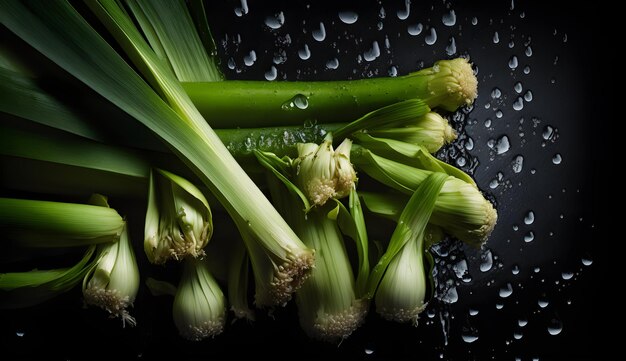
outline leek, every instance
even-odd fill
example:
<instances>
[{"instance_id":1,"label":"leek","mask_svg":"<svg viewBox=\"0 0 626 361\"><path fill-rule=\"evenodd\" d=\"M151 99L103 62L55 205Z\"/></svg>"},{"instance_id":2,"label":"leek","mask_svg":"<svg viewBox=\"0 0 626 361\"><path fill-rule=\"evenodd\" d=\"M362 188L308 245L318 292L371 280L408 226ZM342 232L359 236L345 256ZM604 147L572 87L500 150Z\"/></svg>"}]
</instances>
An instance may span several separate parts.
<instances>
[{"instance_id":1,"label":"leek","mask_svg":"<svg viewBox=\"0 0 626 361\"><path fill-rule=\"evenodd\" d=\"M454 176L448 176L436 202L430 222L435 225L439 226L447 233L471 245L480 246L488 237L494 228L497 221L497 213L493 206L481 193L473 183L469 183ZM361 148L356 152L352 152L352 162L363 172L382 183L405 194L410 195L434 172L429 170L420 169L378 156L365 149ZM376 213L377 207L386 210L395 209L395 217L398 217L398 210L403 208L406 203L406 197L388 197L384 195L371 195L366 192L361 192L366 208Z\"/></svg>"},{"instance_id":2,"label":"leek","mask_svg":"<svg viewBox=\"0 0 626 361\"><path fill-rule=\"evenodd\" d=\"M270 190L274 201L297 233L306 245L316 250L316 266L310 278L296 293L296 299L301 327L310 337L330 342L339 342L346 338L363 323L369 304L367 300L358 297L355 281L337 221L328 218L324 209L318 207L305 214L299 206L296 198L284 193L284 189L279 185L277 179L269 179Z\"/></svg>"},{"instance_id":3,"label":"leek","mask_svg":"<svg viewBox=\"0 0 626 361\"><path fill-rule=\"evenodd\" d=\"M190 182L172 173L157 168L152 174L150 182L147 211L146 215L144 248L149 260L153 263L160 264L165 262L169 259L182 260L185 256L198 257L204 256L204 247L208 244L213 231L212 216L208 202L200 190Z\"/></svg>"},{"instance_id":4,"label":"leek","mask_svg":"<svg viewBox=\"0 0 626 361\"><path fill-rule=\"evenodd\" d=\"M222 332L225 321L225 298L219 286L211 274L206 264L200 260L189 258L184 263L183 274L174 297L173 312L173 318L181 336L189 340L198 341L208 337L214 337Z\"/></svg>"},{"instance_id":5,"label":"leek","mask_svg":"<svg viewBox=\"0 0 626 361\"><path fill-rule=\"evenodd\" d=\"M33 270L25 272L0 273L0 305L0 309L5 308L20 308L32 306L46 301L60 294L68 291L80 283L83 279L85 275L95 265L90 262L94 253L96 246L92 244L86 251L80 261L70 268L65 268L45 270Z\"/></svg>"},{"instance_id":6,"label":"leek","mask_svg":"<svg viewBox=\"0 0 626 361\"><path fill-rule=\"evenodd\" d=\"M352 143L349 139L345 139L336 150L333 149L332 142L332 137L328 137L319 145L312 143L301 143L297 145L299 155L292 165L296 170L295 180L298 185L308 198L313 205L324 205L328 199L334 198L339 199L347 196L353 187L356 180L356 174L350 162L350 151Z\"/></svg>"},{"instance_id":7,"label":"leek","mask_svg":"<svg viewBox=\"0 0 626 361\"><path fill-rule=\"evenodd\" d=\"M284 262L276 265L272 279L282 279L271 287L285 287L277 293L291 292L298 288L313 264L313 252L304 246L257 187L236 162L216 135L196 110L169 69L165 67L145 42L125 13L112 2L89 2L90 6L118 40L141 71L163 94L169 105L164 102L80 16L69 3L63 1L46 3L32 2L5 1L0 4L0 20L5 26L63 68L138 120L162 138L172 149L200 178L211 190L235 220L241 232L247 234L262 247L283 249L285 253Z\"/></svg>"},{"instance_id":8,"label":"leek","mask_svg":"<svg viewBox=\"0 0 626 361\"><path fill-rule=\"evenodd\" d=\"M245 81L201 82L183 83L183 87L193 102L211 125L216 128L251 127L271 126L276 123L286 125L300 125L307 121L344 122L348 119L355 119L375 109L408 99L421 99L431 108L438 108L448 111L454 111L462 106L471 104L477 96L477 80L468 61L462 58L450 60L442 60L435 63L433 67L395 78L382 78L347 81L313 82L289 82Z\"/></svg>"},{"instance_id":9,"label":"leek","mask_svg":"<svg viewBox=\"0 0 626 361\"><path fill-rule=\"evenodd\" d=\"M65 247L80 246L111 242L116 242L120 237L124 228L124 221L114 209L93 205L22 199L0 198L0 226L7 231L7 238L14 240L19 245L31 247Z\"/></svg>"}]
</instances>

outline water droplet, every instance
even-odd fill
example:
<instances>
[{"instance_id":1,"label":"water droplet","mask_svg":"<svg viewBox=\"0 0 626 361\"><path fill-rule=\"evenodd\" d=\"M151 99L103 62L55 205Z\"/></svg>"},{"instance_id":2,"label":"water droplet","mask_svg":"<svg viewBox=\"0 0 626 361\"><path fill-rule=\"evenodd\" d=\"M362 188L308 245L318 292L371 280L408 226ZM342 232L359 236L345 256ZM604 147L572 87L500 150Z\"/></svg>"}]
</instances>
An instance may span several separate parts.
<instances>
[{"instance_id":1,"label":"water droplet","mask_svg":"<svg viewBox=\"0 0 626 361\"><path fill-rule=\"evenodd\" d=\"M484 121L484 125L487 129L488 128L491 126L492 122L493 121L489 118L488 118Z\"/></svg>"},{"instance_id":2,"label":"water droplet","mask_svg":"<svg viewBox=\"0 0 626 361\"><path fill-rule=\"evenodd\" d=\"M411 0L405 0L405 5L404 9L401 9L397 11L397 17L401 20L406 20L408 17L410 13L410 10Z\"/></svg>"},{"instance_id":3,"label":"water droplet","mask_svg":"<svg viewBox=\"0 0 626 361\"><path fill-rule=\"evenodd\" d=\"M328 60L326 63L326 68L329 69L333 70L338 68L339 64L339 60L336 58L335 58Z\"/></svg>"},{"instance_id":4,"label":"water droplet","mask_svg":"<svg viewBox=\"0 0 626 361\"><path fill-rule=\"evenodd\" d=\"M437 35L436 31L434 27L430 27L430 33L424 37L426 45L432 45L436 43L437 39Z\"/></svg>"},{"instance_id":5,"label":"water droplet","mask_svg":"<svg viewBox=\"0 0 626 361\"><path fill-rule=\"evenodd\" d=\"M276 67L272 65L269 70L265 72L265 76L266 80L271 81L275 80L277 77L277 71Z\"/></svg>"},{"instance_id":6,"label":"water droplet","mask_svg":"<svg viewBox=\"0 0 626 361\"><path fill-rule=\"evenodd\" d=\"M512 39L508 44L509 49L510 48L513 48L515 43L514 42Z\"/></svg>"},{"instance_id":7,"label":"water droplet","mask_svg":"<svg viewBox=\"0 0 626 361\"><path fill-rule=\"evenodd\" d=\"M529 231L524 237L524 242L529 243L533 241L535 237L535 236L533 231Z\"/></svg>"},{"instance_id":8,"label":"water droplet","mask_svg":"<svg viewBox=\"0 0 626 361\"><path fill-rule=\"evenodd\" d=\"M462 260L453 265L453 270L455 273L456 277L465 281L466 277L468 277L468 267L467 262L466 260Z\"/></svg>"},{"instance_id":9,"label":"water droplet","mask_svg":"<svg viewBox=\"0 0 626 361\"><path fill-rule=\"evenodd\" d=\"M249 11L247 3L247 0L241 0L240 3L241 3L241 7L238 7L234 9L236 16L240 17L247 14Z\"/></svg>"},{"instance_id":10,"label":"water droplet","mask_svg":"<svg viewBox=\"0 0 626 361\"><path fill-rule=\"evenodd\" d=\"M518 66L518 60L517 56L513 55L510 59L508 63L508 65L511 70L515 70Z\"/></svg>"},{"instance_id":11,"label":"water droplet","mask_svg":"<svg viewBox=\"0 0 626 361\"><path fill-rule=\"evenodd\" d=\"M524 100L527 102L531 102L533 99L533 95L531 91L529 90L528 89L524 95Z\"/></svg>"},{"instance_id":12,"label":"water droplet","mask_svg":"<svg viewBox=\"0 0 626 361\"><path fill-rule=\"evenodd\" d=\"M521 327L525 327L528 323L528 320L526 319L519 319L518 321L518 325Z\"/></svg>"},{"instance_id":13,"label":"water droplet","mask_svg":"<svg viewBox=\"0 0 626 361\"><path fill-rule=\"evenodd\" d=\"M463 333L462 336L463 341L467 343L472 343L478 340L478 338L479 338L477 333L467 334L468 333Z\"/></svg>"},{"instance_id":14,"label":"water droplet","mask_svg":"<svg viewBox=\"0 0 626 361\"><path fill-rule=\"evenodd\" d=\"M455 11L451 9L449 12L442 15L442 21L444 25L449 26L454 26L456 22L456 16Z\"/></svg>"},{"instance_id":15,"label":"water droplet","mask_svg":"<svg viewBox=\"0 0 626 361\"><path fill-rule=\"evenodd\" d=\"M502 93L500 89L496 87L492 89L491 96L494 99L499 99L502 95Z\"/></svg>"},{"instance_id":16,"label":"water droplet","mask_svg":"<svg viewBox=\"0 0 626 361\"><path fill-rule=\"evenodd\" d=\"M527 46L525 50L525 54L527 57L531 57L533 53L532 48L530 45L528 46Z\"/></svg>"},{"instance_id":17,"label":"water droplet","mask_svg":"<svg viewBox=\"0 0 626 361\"><path fill-rule=\"evenodd\" d=\"M467 163L467 161L465 157L461 156L459 156L456 160L455 162L458 167L464 167Z\"/></svg>"},{"instance_id":18,"label":"water droplet","mask_svg":"<svg viewBox=\"0 0 626 361\"><path fill-rule=\"evenodd\" d=\"M230 70L234 70L236 66L235 60L231 57L230 57L227 62L227 65Z\"/></svg>"},{"instance_id":19,"label":"water droplet","mask_svg":"<svg viewBox=\"0 0 626 361\"><path fill-rule=\"evenodd\" d=\"M303 49L299 49L298 52L299 57L303 60L307 60L310 58L311 54L310 50L307 44L304 44L304 48Z\"/></svg>"},{"instance_id":20,"label":"water droplet","mask_svg":"<svg viewBox=\"0 0 626 361\"><path fill-rule=\"evenodd\" d=\"M493 258L492 254L490 250L487 250L487 251L481 254L481 262L479 268L481 272L487 272L492 269L493 263Z\"/></svg>"},{"instance_id":21,"label":"water droplet","mask_svg":"<svg viewBox=\"0 0 626 361\"><path fill-rule=\"evenodd\" d=\"M366 355L372 355L374 352L374 350L369 348L365 348L364 351Z\"/></svg>"},{"instance_id":22,"label":"water droplet","mask_svg":"<svg viewBox=\"0 0 626 361\"><path fill-rule=\"evenodd\" d=\"M519 227L518 226L514 224L512 227L512 228L514 231L518 231L519 229Z\"/></svg>"},{"instance_id":23,"label":"water droplet","mask_svg":"<svg viewBox=\"0 0 626 361\"><path fill-rule=\"evenodd\" d=\"M479 310L475 309L469 309L469 315L471 316L475 316L479 314Z\"/></svg>"},{"instance_id":24,"label":"water droplet","mask_svg":"<svg viewBox=\"0 0 626 361\"><path fill-rule=\"evenodd\" d=\"M524 74L530 74L531 69L530 66L526 65L523 70Z\"/></svg>"},{"instance_id":25,"label":"water droplet","mask_svg":"<svg viewBox=\"0 0 626 361\"><path fill-rule=\"evenodd\" d=\"M514 110L519 111L523 109L524 105L523 99L522 97L518 97L514 102L512 106Z\"/></svg>"},{"instance_id":26,"label":"water droplet","mask_svg":"<svg viewBox=\"0 0 626 361\"><path fill-rule=\"evenodd\" d=\"M562 272L562 274L561 275L563 280L569 280L573 278L574 274L573 272Z\"/></svg>"},{"instance_id":27,"label":"water droplet","mask_svg":"<svg viewBox=\"0 0 626 361\"><path fill-rule=\"evenodd\" d=\"M547 329L549 334L554 336L559 334L562 332L563 326L562 322L560 320L553 318L549 323Z\"/></svg>"},{"instance_id":28,"label":"water droplet","mask_svg":"<svg viewBox=\"0 0 626 361\"><path fill-rule=\"evenodd\" d=\"M449 56L455 55L457 51L455 38L452 36L449 41L449 43L446 48L446 54Z\"/></svg>"},{"instance_id":29,"label":"water droplet","mask_svg":"<svg viewBox=\"0 0 626 361\"><path fill-rule=\"evenodd\" d=\"M524 218L524 223L527 225L529 225L533 223L535 219L535 215L533 211L531 210L532 211L528 211Z\"/></svg>"},{"instance_id":30,"label":"water droplet","mask_svg":"<svg viewBox=\"0 0 626 361\"><path fill-rule=\"evenodd\" d=\"M458 294L457 290L455 286L450 286L445 294L442 298L441 300L445 303L452 304L457 302L459 297Z\"/></svg>"},{"instance_id":31,"label":"water droplet","mask_svg":"<svg viewBox=\"0 0 626 361\"><path fill-rule=\"evenodd\" d=\"M520 271L520 270L518 265L514 265L511 271L513 275L518 275Z\"/></svg>"},{"instance_id":32,"label":"water droplet","mask_svg":"<svg viewBox=\"0 0 626 361\"><path fill-rule=\"evenodd\" d=\"M506 153L510 148L510 144L508 136L504 135L497 140L497 141L495 145L495 150L498 155Z\"/></svg>"},{"instance_id":33,"label":"water droplet","mask_svg":"<svg viewBox=\"0 0 626 361\"><path fill-rule=\"evenodd\" d=\"M542 298L538 300L538 303L539 307L544 308L545 308L549 305L549 301L545 299Z\"/></svg>"},{"instance_id":34,"label":"water droplet","mask_svg":"<svg viewBox=\"0 0 626 361\"><path fill-rule=\"evenodd\" d=\"M388 71L388 75L391 77L396 77L398 74L398 70L396 66L393 65L389 67Z\"/></svg>"},{"instance_id":35,"label":"water droplet","mask_svg":"<svg viewBox=\"0 0 626 361\"><path fill-rule=\"evenodd\" d=\"M472 25L477 25L478 23L478 21L477 17L472 17L471 22Z\"/></svg>"},{"instance_id":36,"label":"water droplet","mask_svg":"<svg viewBox=\"0 0 626 361\"><path fill-rule=\"evenodd\" d=\"M422 31L423 29L423 25L420 23L416 23L418 24L410 25L407 27L407 31L410 35L415 36L419 35Z\"/></svg>"},{"instance_id":37,"label":"water droplet","mask_svg":"<svg viewBox=\"0 0 626 361\"><path fill-rule=\"evenodd\" d=\"M25 333L26 332L20 331L16 331L16 336L19 337L24 337Z\"/></svg>"},{"instance_id":38,"label":"water droplet","mask_svg":"<svg viewBox=\"0 0 626 361\"><path fill-rule=\"evenodd\" d=\"M324 23L320 21L320 25L319 29L316 29L312 31L312 36L316 41L320 42L324 41L326 37L326 33Z\"/></svg>"},{"instance_id":39,"label":"water droplet","mask_svg":"<svg viewBox=\"0 0 626 361\"><path fill-rule=\"evenodd\" d=\"M514 330L513 337L515 340L519 340L523 338L523 335L520 330L516 330L515 332Z\"/></svg>"},{"instance_id":40,"label":"water droplet","mask_svg":"<svg viewBox=\"0 0 626 361\"><path fill-rule=\"evenodd\" d=\"M497 310L499 310L503 309L504 305L505 304L497 303L495 306Z\"/></svg>"},{"instance_id":41,"label":"water droplet","mask_svg":"<svg viewBox=\"0 0 626 361\"><path fill-rule=\"evenodd\" d=\"M253 50L251 50L248 55L244 56L243 61L244 59L244 64L247 66L252 66L257 59L256 52Z\"/></svg>"},{"instance_id":42,"label":"water droplet","mask_svg":"<svg viewBox=\"0 0 626 361\"><path fill-rule=\"evenodd\" d=\"M543 139L545 140L549 140L553 137L554 133L554 129L552 126L548 125L546 125L543 130L542 135Z\"/></svg>"},{"instance_id":43,"label":"water droplet","mask_svg":"<svg viewBox=\"0 0 626 361\"><path fill-rule=\"evenodd\" d=\"M499 35L497 31L496 31L493 36L493 43L499 43L500 39L499 41Z\"/></svg>"},{"instance_id":44,"label":"water droplet","mask_svg":"<svg viewBox=\"0 0 626 361\"><path fill-rule=\"evenodd\" d=\"M503 117L503 113L502 111L498 109L495 113L496 117L497 118L499 119Z\"/></svg>"},{"instance_id":45,"label":"water droplet","mask_svg":"<svg viewBox=\"0 0 626 361\"><path fill-rule=\"evenodd\" d=\"M514 173L520 173L523 169L523 165L524 159L522 155L517 155L513 160L511 164Z\"/></svg>"},{"instance_id":46,"label":"water droplet","mask_svg":"<svg viewBox=\"0 0 626 361\"><path fill-rule=\"evenodd\" d=\"M511 284L509 283L508 282L505 286L499 289L499 296L502 298L508 298L513 293L513 289Z\"/></svg>"},{"instance_id":47,"label":"water droplet","mask_svg":"<svg viewBox=\"0 0 626 361\"><path fill-rule=\"evenodd\" d=\"M556 153L553 157L552 159L552 163L556 165L560 164L562 161L562 157L560 153Z\"/></svg>"},{"instance_id":48,"label":"water droplet","mask_svg":"<svg viewBox=\"0 0 626 361\"><path fill-rule=\"evenodd\" d=\"M281 28L284 23L285 19L284 14L281 10L281 12L277 13L272 16L267 16L265 19L265 23L269 28L273 29L277 29Z\"/></svg>"},{"instance_id":49,"label":"water droplet","mask_svg":"<svg viewBox=\"0 0 626 361\"><path fill-rule=\"evenodd\" d=\"M584 266L588 266L592 265L593 262L592 259L588 258L582 258L581 261Z\"/></svg>"},{"instance_id":50,"label":"water droplet","mask_svg":"<svg viewBox=\"0 0 626 361\"><path fill-rule=\"evenodd\" d=\"M516 93L521 94L523 90L523 86L521 82L516 82L514 86L514 89Z\"/></svg>"},{"instance_id":51,"label":"water droplet","mask_svg":"<svg viewBox=\"0 0 626 361\"><path fill-rule=\"evenodd\" d=\"M380 50L379 45L377 41L374 41L371 48L363 54L363 58L367 61L370 62L374 60L380 56Z\"/></svg>"},{"instance_id":52,"label":"water droplet","mask_svg":"<svg viewBox=\"0 0 626 361\"><path fill-rule=\"evenodd\" d=\"M306 109L308 106L308 98L304 95L300 94L296 94L296 95L287 101L282 104L281 108L284 110L302 109Z\"/></svg>"},{"instance_id":53,"label":"water droplet","mask_svg":"<svg viewBox=\"0 0 626 361\"><path fill-rule=\"evenodd\" d=\"M350 11L342 11L337 14L342 22L349 25L355 23L358 19L358 15L356 12Z\"/></svg>"},{"instance_id":54,"label":"water droplet","mask_svg":"<svg viewBox=\"0 0 626 361\"><path fill-rule=\"evenodd\" d=\"M472 150L474 147L474 142L472 138L468 137L465 144L465 148L468 150Z\"/></svg>"}]
</instances>

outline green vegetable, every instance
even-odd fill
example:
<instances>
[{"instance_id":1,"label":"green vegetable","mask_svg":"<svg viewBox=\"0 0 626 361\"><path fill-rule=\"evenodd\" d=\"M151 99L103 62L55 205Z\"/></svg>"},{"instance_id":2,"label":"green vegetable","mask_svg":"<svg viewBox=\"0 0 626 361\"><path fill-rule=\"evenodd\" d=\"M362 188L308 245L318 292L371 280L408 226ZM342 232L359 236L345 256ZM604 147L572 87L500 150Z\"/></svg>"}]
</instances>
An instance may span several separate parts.
<instances>
[{"instance_id":1,"label":"green vegetable","mask_svg":"<svg viewBox=\"0 0 626 361\"><path fill-rule=\"evenodd\" d=\"M192 258L187 258L184 263L183 275L177 288L173 305L173 318L181 336L192 341L199 341L208 337L213 337L221 333L224 327L226 310L224 296L219 286L213 277L204 261Z\"/></svg>"},{"instance_id":2,"label":"green vegetable","mask_svg":"<svg viewBox=\"0 0 626 361\"><path fill-rule=\"evenodd\" d=\"M313 252L305 247L262 193L236 162L216 135L196 110L172 73L152 51L125 12L112 2L88 2L89 6L120 43L130 58L147 79L162 93L167 102L163 101L81 17L68 2L31 2L5 1L0 4L0 20L6 27L70 73L138 120L164 140L179 157L191 168L216 196L236 222L240 231L261 248L284 250L285 254L282 270L275 269L276 274L267 281L279 278L281 282L272 282L270 288L283 287L278 293L290 293L297 289L313 265ZM294 277L283 278L283 271Z\"/></svg>"},{"instance_id":3,"label":"green vegetable","mask_svg":"<svg viewBox=\"0 0 626 361\"><path fill-rule=\"evenodd\" d=\"M0 198L0 225L5 231L5 237L12 240L21 246L34 247L65 247L80 246L111 242L116 242L121 236L125 222L114 209L93 205L33 200L5 198Z\"/></svg>"},{"instance_id":4,"label":"green vegetable","mask_svg":"<svg viewBox=\"0 0 626 361\"><path fill-rule=\"evenodd\" d=\"M172 173L159 169L154 169L150 182L145 228L144 249L148 258L152 263L161 264L170 259L181 260L185 257L190 256L194 258L204 256L204 248L210 240L213 230L211 210L206 199L200 190L190 182Z\"/></svg>"},{"instance_id":5,"label":"green vegetable","mask_svg":"<svg viewBox=\"0 0 626 361\"><path fill-rule=\"evenodd\" d=\"M245 81L203 82L183 83L183 87L193 102L211 125L216 128L251 127L260 127L276 125L303 125L305 121L342 122L359 117L373 110L408 99L421 99L431 108L438 108L448 111L454 111L462 106L471 104L477 96L477 80L468 61L462 58L450 60L442 60L435 63L433 67L395 78L379 78L348 81L310 82L289 82Z\"/></svg>"},{"instance_id":6,"label":"green vegetable","mask_svg":"<svg viewBox=\"0 0 626 361\"><path fill-rule=\"evenodd\" d=\"M352 143L349 139L345 139L334 151L332 144L332 137L328 136L320 145L313 143L300 143L297 145L298 153L298 158L292 163L295 170L295 179L297 184L307 197L313 206L320 205L324 205L328 199L334 198L339 199L349 195L350 190L355 187L356 174L350 162L350 151Z\"/></svg>"},{"instance_id":7,"label":"green vegetable","mask_svg":"<svg viewBox=\"0 0 626 361\"><path fill-rule=\"evenodd\" d=\"M423 240L423 234L433 212L439 193L448 177L442 173L432 173L418 186L400 216L396 228L393 233L386 250L374 268L368 282L367 298L372 298L377 289L382 278L388 274L390 264L394 261L407 245L411 247L418 246ZM423 265L423 264L402 263L410 267L417 267L421 274L420 279L412 279L403 284L399 287L411 287L421 295L422 291L419 287L425 287L425 276L423 270ZM401 278L407 272L411 272L407 269L400 269L396 276ZM394 264L393 272L400 265ZM406 261L411 261L411 256ZM422 251L418 257L422 257Z\"/></svg>"},{"instance_id":8,"label":"green vegetable","mask_svg":"<svg viewBox=\"0 0 626 361\"><path fill-rule=\"evenodd\" d=\"M249 308L248 293L249 271L249 265L250 261L246 250L242 242L234 241L235 245L233 250L230 255L227 278L228 294L228 300L230 305L230 309L238 319L243 318L250 320L255 320L254 312Z\"/></svg>"},{"instance_id":9,"label":"green vegetable","mask_svg":"<svg viewBox=\"0 0 626 361\"><path fill-rule=\"evenodd\" d=\"M361 325L367 312L369 305L368 300L357 298L355 281L351 267L337 222L327 217L324 208L316 208L307 213L303 212L298 199L285 192L283 188L276 179L268 179L273 199L290 224L306 245L316 250L316 265L311 276L296 293L296 300L301 326L310 337L330 342L339 342L347 337L357 328Z\"/></svg>"},{"instance_id":10,"label":"green vegetable","mask_svg":"<svg viewBox=\"0 0 626 361\"><path fill-rule=\"evenodd\" d=\"M447 233L471 245L480 246L489 236L497 221L497 214L493 206L480 192L473 183L469 183L453 176L448 176L436 202L430 223L439 226ZM411 195L433 171L416 168L378 156L365 149L361 148L351 154L353 163L363 172L382 183L407 195ZM366 208L375 213L379 213L397 217L399 210L403 209L407 197L394 197L375 193L361 192Z\"/></svg>"},{"instance_id":11,"label":"green vegetable","mask_svg":"<svg viewBox=\"0 0 626 361\"><path fill-rule=\"evenodd\" d=\"M45 270L34 270L23 272L0 273L0 309L11 308L22 308L32 306L46 301L60 294L68 291L74 287L82 281L85 275L95 264L91 260L97 246L93 245L88 247L80 261L70 268L65 268Z\"/></svg>"},{"instance_id":12,"label":"green vegetable","mask_svg":"<svg viewBox=\"0 0 626 361\"><path fill-rule=\"evenodd\" d=\"M124 327L128 321L131 327L136 325L136 321L129 313L127 309L132 306L139 288L139 272L138 267L126 227L124 227L119 241L99 245L97 259L94 266L85 276L83 282L83 293L86 304L97 306L107 311L113 316L121 318ZM106 197L95 194L90 198L90 203L105 208L109 207Z\"/></svg>"}]
</instances>

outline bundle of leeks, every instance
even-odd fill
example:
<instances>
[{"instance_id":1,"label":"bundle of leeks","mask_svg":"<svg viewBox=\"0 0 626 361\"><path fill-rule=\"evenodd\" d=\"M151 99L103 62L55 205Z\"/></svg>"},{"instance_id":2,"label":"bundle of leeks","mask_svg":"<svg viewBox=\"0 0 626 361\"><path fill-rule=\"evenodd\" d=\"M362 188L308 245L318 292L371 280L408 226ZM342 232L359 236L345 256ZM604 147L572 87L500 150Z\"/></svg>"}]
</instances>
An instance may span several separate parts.
<instances>
[{"instance_id":1,"label":"bundle of leeks","mask_svg":"<svg viewBox=\"0 0 626 361\"><path fill-rule=\"evenodd\" d=\"M10 45L0 48L0 162L3 193L20 190L58 201L0 198L0 223L18 249L81 247L85 254L70 268L0 273L0 307L27 307L67 291L81 282L85 303L100 307L130 326L138 322L129 312L140 286L139 265L128 230L142 220L126 220L109 206L108 198L146 205L142 258L156 265L183 263L179 285L146 277L145 283L152 293L173 295L173 318L181 336L198 341L222 333L230 307L235 318L254 319L254 307L264 309L285 305L295 293L302 329L312 338L339 343L363 323L372 301L382 318L415 324L432 296L432 260L427 249L447 234L477 247L487 240L498 216L469 175L432 155L457 137L453 129L437 111L451 112L474 102L478 82L467 59L442 60L430 67L401 77L327 82L224 81L201 1L164 0L88 1L84 12L91 12L116 42L113 48L79 10L66 1L47 2L2 0L0 4L0 23L58 67L35 67ZM372 253L365 223L373 214L393 219L397 224L382 255ZM75 89L91 88L79 102L68 102L40 84L60 68L83 83L68 82ZM208 247L216 224L212 212L226 212L240 233L219 252ZM348 238L355 242L356 256L350 258L344 242ZM253 277L255 293L252 301L248 296L249 271ZM86 205L67 201L69 195L87 200ZM315 120L315 126L304 127L304 121ZM115 115L114 119L103 118L102 113Z\"/></svg>"}]
</instances>

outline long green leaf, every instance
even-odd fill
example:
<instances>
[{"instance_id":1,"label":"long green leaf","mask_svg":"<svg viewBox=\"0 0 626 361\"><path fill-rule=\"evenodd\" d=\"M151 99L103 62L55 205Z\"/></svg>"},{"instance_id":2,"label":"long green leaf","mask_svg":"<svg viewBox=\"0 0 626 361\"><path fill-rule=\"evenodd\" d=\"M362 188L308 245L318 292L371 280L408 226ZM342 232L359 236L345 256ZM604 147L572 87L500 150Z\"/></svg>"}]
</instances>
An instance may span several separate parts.
<instances>
[{"instance_id":1,"label":"long green leaf","mask_svg":"<svg viewBox=\"0 0 626 361\"><path fill-rule=\"evenodd\" d=\"M224 79L216 65L215 59L209 56L195 28L188 10L182 0L129 0L129 5L134 3L138 5L142 12L139 16L143 15L149 22L150 27L143 21L138 21L144 32L149 34L152 30L158 39L153 36L147 36L153 49L161 46L177 78L181 81L218 81ZM137 6L130 6L131 10L136 17L139 12Z\"/></svg>"},{"instance_id":2,"label":"long green leaf","mask_svg":"<svg viewBox=\"0 0 626 361\"><path fill-rule=\"evenodd\" d=\"M96 262L90 262L96 246L92 245L87 250L81 260L71 268L46 270L36 270L25 272L17 272L0 274L0 309L13 308L22 308L27 307L41 303L69 290L81 282L85 274L95 266Z\"/></svg>"},{"instance_id":3,"label":"long green leaf","mask_svg":"<svg viewBox=\"0 0 626 361\"><path fill-rule=\"evenodd\" d=\"M395 127L406 125L411 121L416 119L428 113L430 109L424 101L417 99L410 99L404 101L392 104L378 109L368 113L358 119L347 124L333 133L333 139L340 140L359 130L368 129Z\"/></svg>"}]
</instances>

